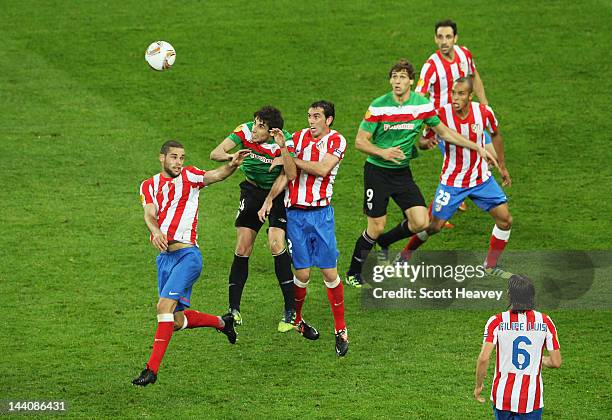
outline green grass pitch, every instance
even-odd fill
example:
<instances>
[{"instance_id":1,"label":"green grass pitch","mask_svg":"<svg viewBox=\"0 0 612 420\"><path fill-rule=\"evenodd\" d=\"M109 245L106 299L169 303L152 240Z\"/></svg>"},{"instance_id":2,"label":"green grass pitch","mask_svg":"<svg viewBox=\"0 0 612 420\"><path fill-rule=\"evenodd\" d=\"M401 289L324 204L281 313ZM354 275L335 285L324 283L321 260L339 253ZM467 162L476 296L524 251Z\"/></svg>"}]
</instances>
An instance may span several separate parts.
<instances>
[{"instance_id":1,"label":"green grass pitch","mask_svg":"<svg viewBox=\"0 0 612 420\"><path fill-rule=\"evenodd\" d=\"M0 6L3 48L0 81L0 142L2 151L0 209L4 239L0 248L0 288L3 334L0 346L0 400L65 400L73 417L322 418L491 418L490 404L480 405L472 399L474 368L488 311L364 311L357 290L346 288L346 314L352 344L347 358L338 359L333 352L332 320L320 274L313 275L305 309L306 317L322 331L317 343L276 331L282 303L265 239L257 239L243 300L244 323L237 346L230 347L223 336L205 329L176 333L163 362L157 384L139 390L129 383L147 361L155 327L156 282L153 249L149 244L138 195L139 182L158 171L157 150L164 139L177 138L185 143L188 162L207 169L218 165L207 158L213 147L264 103L281 108L289 130L304 128L308 103L323 98L336 102L336 127L350 143L333 189L341 272L347 269L353 244L366 223L361 211L363 155L352 146L359 123L370 101L388 90L387 70L396 59L406 56L418 69L434 49L433 24L449 16L458 22L460 42L472 50L506 142L507 165L515 183L507 192L515 222L509 250L612 250L609 93L611 63L607 49L612 7L604 1L495 2L285 1L66 1L2 0ZM611 411L610 311L567 310L550 312L559 330L564 367L544 372L546 418L607 418ZM228 276L235 239L233 220L238 202L239 175L202 192L199 233L205 268L193 294L193 308L218 314L226 309ZM434 238L426 249L485 250L493 222L474 208L454 219L458 227ZM175 67L163 74L149 70L143 59L145 47L159 38L171 42L178 52ZM412 168L425 196L432 197L440 167L438 152L422 154ZM399 222L399 212L390 206L389 226ZM484 389L491 385L491 365Z\"/></svg>"}]
</instances>

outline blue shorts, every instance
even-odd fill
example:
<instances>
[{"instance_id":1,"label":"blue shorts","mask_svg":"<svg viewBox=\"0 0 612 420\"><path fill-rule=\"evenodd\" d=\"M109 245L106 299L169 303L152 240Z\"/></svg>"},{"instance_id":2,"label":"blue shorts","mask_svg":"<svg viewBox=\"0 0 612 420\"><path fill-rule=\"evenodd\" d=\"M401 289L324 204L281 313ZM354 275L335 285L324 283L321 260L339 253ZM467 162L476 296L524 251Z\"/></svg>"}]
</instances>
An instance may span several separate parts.
<instances>
[{"instance_id":1,"label":"blue shorts","mask_svg":"<svg viewBox=\"0 0 612 420\"><path fill-rule=\"evenodd\" d=\"M194 247L183 248L172 252L163 252L158 255L156 260L158 269L158 289L159 297L178 301L174 312L185 310L184 309L190 307L190 299L193 285L197 280L200 275L202 268L202 256L198 248Z\"/></svg>"},{"instance_id":2,"label":"blue shorts","mask_svg":"<svg viewBox=\"0 0 612 420\"><path fill-rule=\"evenodd\" d=\"M432 215L439 219L445 220L449 220L464 200L469 197L480 209L487 212L496 207L507 202L507 197L501 188L492 176L488 180L479 185L469 188L453 187L444 185L440 183L435 194L432 210Z\"/></svg>"},{"instance_id":3,"label":"blue shorts","mask_svg":"<svg viewBox=\"0 0 612 420\"><path fill-rule=\"evenodd\" d=\"M493 143L492 142L492 140L490 134L486 131L484 131L485 145ZM438 144L438 146L440 149L443 155L445 154L445 142L442 140L440 140Z\"/></svg>"},{"instance_id":4,"label":"blue shorts","mask_svg":"<svg viewBox=\"0 0 612 420\"><path fill-rule=\"evenodd\" d=\"M496 420L542 420L542 414L543 408L538 409L533 411L529 413L517 413L509 411L499 410L494 407L493 408L494 415Z\"/></svg>"},{"instance_id":5,"label":"blue shorts","mask_svg":"<svg viewBox=\"0 0 612 420\"><path fill-rule=\"evenodd\" d=\"M287 208L287 237L294 268L303 269L315 266L324 269L336 267L339 254L337 247L335 234L334 211L333 206L329 205L318 209L306 210L291 208Z\"/></svg>"}]
</instances>

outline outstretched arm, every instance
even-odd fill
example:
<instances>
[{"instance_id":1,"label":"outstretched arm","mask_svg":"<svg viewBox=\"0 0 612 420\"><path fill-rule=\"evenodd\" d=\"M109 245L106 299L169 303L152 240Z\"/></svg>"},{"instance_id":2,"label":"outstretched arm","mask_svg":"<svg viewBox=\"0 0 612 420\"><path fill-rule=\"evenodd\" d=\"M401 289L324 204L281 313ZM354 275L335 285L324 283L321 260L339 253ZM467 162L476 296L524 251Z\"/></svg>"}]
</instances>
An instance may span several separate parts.
<instances>
[{"instance_id":1,"label":"outstretched arm","mask_svg":"<svg viewBox=\"0 0 612 420\"><path fill-rule=\"evenodd\" d=\"M227 136L210 154L210 159L216 161L227 161L232 160L233 154L227 153L237 145Z\"/></svg>"},{"instance_id":2,"label":"outstretched arm","mask_svg":"<svg viewBox=\"0 0 612 420\"><path fill-rule=\"evenodd\" d=\"M470 141L461 135L447 127L445 124L441 123L431 128L432 130L446 141L452 144L473 150L477 151L483 159L487 159L493 163L493 166L497 166L497 162L493 156L484 148L475 143Z\"/></svg>"},{"instance_id":3,"label":"outstretched arm","mask_svg":"<svg viewBox=\"0 0 612 420\"><path fill-rule=\"evenodd\" d=\"M489 342L484 342L480 354L477 360L476 369L475 387L473 393L476 400L481 403L485 403L485 399L481 395L483 388L484 379L486 375L490 356L494 347L494 344Z\"/></svg>"},{"instance_id":4,"label":"outstretched arm","mask_svg":"<svg viewBox=\"0 0 612 420\"><path fill-rule=\"evenodd\" d=\"M232 157L231 161L224 165L213 170L207 171L204 175L204 184L209 185L221 181L225 179L234 173L237 168L241 165L245 158L251 152L247 149L243 149L235 153Z\"/></svg>"},{"instance_id":5,"label":"outstretched arm","mask_svg":"<svg viewBox=\"0 0 612 420\"><path fill-rule=\"evenodd\" d=\"M418 148L422 150L430 150L436 147L438 143L436 136L429 138L422 136L421 136L418 142Z\"/></svg>"}]
</instances>

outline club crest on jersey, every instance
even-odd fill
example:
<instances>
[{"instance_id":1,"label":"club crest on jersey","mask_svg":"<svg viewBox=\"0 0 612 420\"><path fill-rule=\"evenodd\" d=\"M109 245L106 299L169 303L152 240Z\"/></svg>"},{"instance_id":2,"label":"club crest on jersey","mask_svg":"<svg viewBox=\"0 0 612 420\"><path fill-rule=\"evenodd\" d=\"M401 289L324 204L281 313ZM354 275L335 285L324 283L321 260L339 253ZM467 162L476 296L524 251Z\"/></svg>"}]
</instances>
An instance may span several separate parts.
<instances>
[{"instance_id":1,"label":"club crest on jersey","mask_svg":"<svg viewBox=\"0 0 612 420\"><path fill-rule=\"evenodd\" d=\"M320 151L322 151L324 148L325 142L324 138L316 143L316 148Z\"/></svg>"},{"instance_id":2,"label":"club crest on jersey","mask_svg":"<svg viewBox=\"0 0 612 420\"><path fill-rule=\"evenodd\" d=\"M477 134L477 135L481 135L483 132L483 126L482 128L480 124L472 124L471 127L471 131Z\"/></svg>"}]
</instances>

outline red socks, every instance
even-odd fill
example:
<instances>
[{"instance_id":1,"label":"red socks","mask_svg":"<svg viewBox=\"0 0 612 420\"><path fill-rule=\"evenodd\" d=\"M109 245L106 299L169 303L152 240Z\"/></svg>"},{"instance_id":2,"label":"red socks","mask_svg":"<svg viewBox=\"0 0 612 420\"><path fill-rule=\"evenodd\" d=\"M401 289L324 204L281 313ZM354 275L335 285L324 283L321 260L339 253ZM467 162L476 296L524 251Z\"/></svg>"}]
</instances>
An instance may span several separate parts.
<instances>
[{"instance_id":1,"label":"red socks","mask_svg":"<svg viewBox=\"0 0 612 420\"><path fill-rule=\"evenodd\" d=\"M428 238L429 236L426 231L422 231L412 236L406 245L401 252L402 256L407 260L409 260L411 256L413 251L420 247Z\"/></svg>"},{"instance_id":2,"label":"red socks","mask_svg":"<svg viewBox=\"0 0 612 420\"><path fill-rule=\"evenodd\" d=\"M199 312L194 310L185 310L184 315L187 320L187 324L185 328L189 329L193 328L206 327L213 327L218 329L222 328L220 319L216 316L204 313Z\"/></svg>"},{"instance_id":3,"label":"red socks","mask_svg":"<svg viewBox=\"0 0 612 420\"><path fill-rule=\"evenodd\" d=\"M307 292L307 287L308 283L301 283L298 279L294 277L294 296L296 315L295 323L297 326L302 319L302 309Z\"/></svg>"},{"instance_id":4,"label":"red socks","mask_svg":"<svg viewBox=\"0 0 612 420\"><path fill-rule=\"evenodd\" d=\"M147 367L157 374L162 360L174 331L174 314L157 314L158 324L152 351L149 361L147 363ZM214 327L218 329L222 328L220 319L216 316L199 312L194 310L185 310L184 314L186 321L183 328Z\"/></svg>"},{"instance_id":5,"label":"red socks","mask_svg":"<svg viewBox=\"0 0 612 420\"><path fill-rule=\"evenodd\" d=\"M495 225L492 232L489 249L485 263L487 267L497 267L497 262L499 257L503 251L509 239L511 230L507 230L505 231L500 229Z\"/></svg>"},{"instance_id":6,"label":"red socks","mask_svg":"<svg viewBox=\"0 0 612 420\"><path fill-rule=\"evenodd\" d=\"M160 365L172 336L174 327L174 318L173 314L158 314L158 324L152 351L150 358L147 364L147 367L157 374Z\"/></svg>"},{"instance_id":7,"label":"red socks","mask_svg":"<svg viewBox=\"0 0 612 420\"><path fill-rule=\"evenodd\" d=\"M339 276L334 282L330 283L325 282L327 289L327 294L330 305L334 319L334 323L335 331L337 332L343 329L346 329L346 325L344 317L345 308L344 303L344 290L343 285Z\"/></svg>"}]
</instances>

